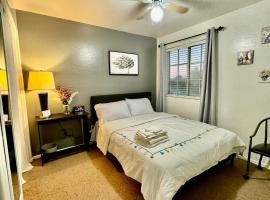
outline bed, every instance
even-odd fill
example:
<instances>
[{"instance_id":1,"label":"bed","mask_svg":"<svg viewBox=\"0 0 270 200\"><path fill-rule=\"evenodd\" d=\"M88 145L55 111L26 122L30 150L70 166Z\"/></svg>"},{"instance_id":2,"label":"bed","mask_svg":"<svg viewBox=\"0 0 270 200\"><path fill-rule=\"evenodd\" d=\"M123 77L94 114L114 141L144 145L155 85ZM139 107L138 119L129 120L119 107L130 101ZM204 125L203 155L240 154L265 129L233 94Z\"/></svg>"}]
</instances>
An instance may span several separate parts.
<instances>
[{"instance_id":1,"label":"bed","mask_svg":"<svg viewBox=\"0 0 270 200\"><path fill-rule=\"evenodd\" d=\"M234 133L228 130L184 118L171 114L154 112L142 115L137 115L100 124L96 122L98 121L94 106L100 103L106 103L128 99L145 98L151 99L151 92L135 93L110 95L92 96L90 101L91 115L91 124L95 126L95 132L97 135L97 145L104 155L108 153L112 154L120 163L126 175L136 180L141 183L141 192L146 200L171 200L178 190L187 181L216 165L219 162L230 157L234 157L233 155L242 153L245 148L243 141ZM150 126L157 126L167 130L170 140L153 148L147 148L136 143L134 139L137 130L149 127Z\"/></svg>"}]
</instances>

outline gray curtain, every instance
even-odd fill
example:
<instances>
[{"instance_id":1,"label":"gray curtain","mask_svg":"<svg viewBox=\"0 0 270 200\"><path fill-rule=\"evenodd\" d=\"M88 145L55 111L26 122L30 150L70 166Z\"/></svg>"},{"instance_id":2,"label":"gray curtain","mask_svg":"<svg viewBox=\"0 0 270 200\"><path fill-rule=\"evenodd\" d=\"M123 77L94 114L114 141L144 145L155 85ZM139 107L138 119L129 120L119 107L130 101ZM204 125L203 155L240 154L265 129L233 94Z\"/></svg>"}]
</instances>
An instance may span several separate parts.
<instances>
[{"instance_id":1,"label":"gray curtain","mask_svg":"<svg viewBox=\"0 0 270 200\"><path fill-rule=\"evenodd\" d=\"M157 85L157 93L156 106L156 110L159 112L167 112L167 105L166 96L168 92L168 69L166 59L167 55L166 54L166 49L164 43L160 44L160 58L158 75L157 80L158 80Z\"/></svg>"},{"instance_id":2,"label":"gray curtain","mask_svg":"<svg viewBox=\"0 0 270 200\"><path fill-rule=\"evenodd\" d=\"M214 125L216 125L216 94L217 76L216 55L216 34L215 28L212 28L207 30L206 52L205 58L205 62L204 64L202 78L203 76L201 91L200 107L199 114L199 120L202 122Z\"/></svg>"}]
</instances>

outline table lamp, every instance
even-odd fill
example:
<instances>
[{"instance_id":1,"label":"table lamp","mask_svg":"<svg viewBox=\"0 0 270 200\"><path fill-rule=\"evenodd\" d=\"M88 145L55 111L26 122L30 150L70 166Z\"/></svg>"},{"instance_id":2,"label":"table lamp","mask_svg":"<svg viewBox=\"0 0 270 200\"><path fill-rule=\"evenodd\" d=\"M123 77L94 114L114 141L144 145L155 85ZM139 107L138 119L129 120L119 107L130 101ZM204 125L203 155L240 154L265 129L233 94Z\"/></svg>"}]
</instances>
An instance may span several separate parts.
<instances>
[{"instance_id":1,"label":"table lamp","mask_svg":"<svg viewBox=\"0 0 270 200\"><path fill-rule=\"evenodd\" d=\"M0 70L0 88L1 92L4 91L8 91L7 75L6 70ZM4 95L2 94L1 96L3 104L4 120L4 121L8 121L9 108L8 95L4 94Z\"/></svg>"},{"instance_id":2,"label":"table lamp","mask_svg":"<svg viewBox=\"0 0 270 200\"><path fill-rule=\"evenodd\" d=\"M55 85L53 73L51 72L39 71L37 72L31 71L29 72L28 81L27 90L51 90L55 89ZM39 97L40 105L42 113L42 117L49 117L51 114L50 110L48 108L48 92L38 93Z\"/></svg>"},{"instance_id":3,"label":"table lamp","mask_svg":"<svg viewBox=\"0 0 270 200\"><path fill-rule=\"evenodd\" d=\"M3 91L8 91L7 77L6 70L0 70L0 90Z\"/></svg>"}]
</instances>

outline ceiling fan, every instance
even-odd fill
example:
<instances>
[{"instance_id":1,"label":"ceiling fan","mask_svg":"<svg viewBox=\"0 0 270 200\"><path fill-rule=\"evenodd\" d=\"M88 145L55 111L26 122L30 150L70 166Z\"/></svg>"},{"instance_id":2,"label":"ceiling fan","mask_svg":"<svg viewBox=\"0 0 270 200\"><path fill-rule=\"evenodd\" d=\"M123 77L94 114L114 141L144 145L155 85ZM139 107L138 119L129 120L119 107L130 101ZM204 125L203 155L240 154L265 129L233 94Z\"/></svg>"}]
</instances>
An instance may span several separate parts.
<instances>
[{"instance_id":1,"label":"ceiling fan","mask_svg":"<svg viewBox=\"0 0 270 200\"><path fill-rule=\"evenodd\" d=\"M137 18L137 20L140 20L144 18L149 14L150 14L151 20L156 23L160 22L163 19L164 15L164 9L182 14L186 13L189 9L186 7L178 4L177 0L136 0L139 1L141 5L138 8L141 13L140 14Z\"/></svg>"}]
</instances>

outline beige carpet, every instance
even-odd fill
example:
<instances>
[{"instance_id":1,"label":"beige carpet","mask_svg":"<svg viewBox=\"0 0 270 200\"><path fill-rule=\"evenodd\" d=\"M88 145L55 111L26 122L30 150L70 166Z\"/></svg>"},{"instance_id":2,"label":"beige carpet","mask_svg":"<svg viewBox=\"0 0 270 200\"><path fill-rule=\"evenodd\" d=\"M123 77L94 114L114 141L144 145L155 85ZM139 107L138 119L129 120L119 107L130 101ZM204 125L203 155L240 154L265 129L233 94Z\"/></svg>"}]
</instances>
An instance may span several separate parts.
<instances>
[{"instance_id":1,"label":"beige carpet","mask_svg":"<svg viewBox=\"0 0 270 200\"><path fill-rule=\"evenodd\" d=\"M66 157L47 163L42 167L36 162L33 170L23 175L27 182L24 186L24 194L25 200L138 200L143 199L140 190L140 184L124 175L124 173L117 169L113 163L107 158L102 155L98 149L93 149L89 152L83 152ZM270 172L266 170L261 171L252 166L252 179L245 181L242 177L245 167L245 162L237 158L234 168L231 168L225 164L211 169L202 175L194 179L181 188L174 199L189 200L270 200Z\"/></svg>"}]
</instances>

